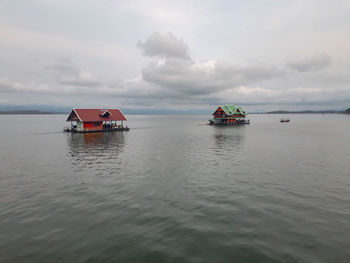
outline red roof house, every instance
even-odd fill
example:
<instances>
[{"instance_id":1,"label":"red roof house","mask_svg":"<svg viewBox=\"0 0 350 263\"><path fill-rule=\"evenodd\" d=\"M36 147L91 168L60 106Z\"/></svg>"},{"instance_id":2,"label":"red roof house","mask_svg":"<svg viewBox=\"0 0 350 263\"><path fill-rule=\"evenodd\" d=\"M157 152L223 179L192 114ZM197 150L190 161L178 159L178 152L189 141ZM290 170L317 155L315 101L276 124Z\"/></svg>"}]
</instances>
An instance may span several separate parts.
<instances>
[{"instance_id":1,"label":"red roof house","mask_svg":"<svg viewBox=\"0 0 350 263\"><path fill-rule=\"evenodd\" d=\"M127 120L119 109L74 109L74 107L66 120L71 122L71 129L67 129L67 131L76 132L93 132L100 131L123 130L128 130L128 128L123 126L123 121Z\"/></svg>"}]
</instances>

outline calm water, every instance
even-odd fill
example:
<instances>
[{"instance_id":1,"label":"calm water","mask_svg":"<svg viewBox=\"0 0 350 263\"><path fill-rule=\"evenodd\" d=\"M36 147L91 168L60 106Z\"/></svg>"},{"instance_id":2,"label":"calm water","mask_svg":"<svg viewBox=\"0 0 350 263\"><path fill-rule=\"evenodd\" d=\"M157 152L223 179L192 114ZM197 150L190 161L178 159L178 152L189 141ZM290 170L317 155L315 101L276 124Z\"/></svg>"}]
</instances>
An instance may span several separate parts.
<instances>
[{"instance_id":1,"label":"calm water","mask_svg":"<svg viewBox=\"0 0 350 263\"><path fill-rule=\"evenodd\" d=\"M350 116L336 115L290 115L291 123L279 123L279 115L250 115L251 124L247 126L219 128L205 125L208 116L128 116L130 131L122 133L70 134L61 132L65 122L65 115L34 116L0 116L0 262L234 262L350 262Z\"/></svg>"}]
</instances>

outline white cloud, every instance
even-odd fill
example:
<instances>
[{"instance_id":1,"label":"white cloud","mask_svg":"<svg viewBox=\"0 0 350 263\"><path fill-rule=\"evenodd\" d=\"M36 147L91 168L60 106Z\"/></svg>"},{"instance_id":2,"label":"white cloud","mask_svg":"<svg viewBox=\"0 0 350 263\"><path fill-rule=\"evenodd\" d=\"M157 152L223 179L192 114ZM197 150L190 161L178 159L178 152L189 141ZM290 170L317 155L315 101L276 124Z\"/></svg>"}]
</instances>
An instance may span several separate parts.
<instances>
[{"instance_id":1,"label":"white cloud","mask_svg":"<svg viewBox=\"0 0 350 263\"><path fill-rule=\"evenodd\" d=\"M149 38L149 39L144 42L139 42L138 45L143 51L144 55L152 57L158 56L159 57L172 57L185 59L189 59L189 54L188 48L184 41L175 37L173 33L162 34L158 32L154 32Z\"/></svg>"}]
</instances>

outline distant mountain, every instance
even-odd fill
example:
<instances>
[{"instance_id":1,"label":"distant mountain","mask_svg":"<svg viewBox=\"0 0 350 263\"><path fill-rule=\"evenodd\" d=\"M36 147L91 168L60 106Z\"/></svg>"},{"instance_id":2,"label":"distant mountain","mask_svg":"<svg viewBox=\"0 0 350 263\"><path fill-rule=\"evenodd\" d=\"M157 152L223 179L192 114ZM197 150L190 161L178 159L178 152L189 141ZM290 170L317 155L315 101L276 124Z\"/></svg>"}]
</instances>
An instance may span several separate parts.
<instances>
[{"instance_id":1,"label":"distant mountain","mask_svg":"<svg viewBox=\"0 0 350 263\"><path fill-rule=\"evenodd\" d=\"M43 114L41 113L35 113L36 111L40 112L53 113L66 113L68 114L71 110L71 108L58 106L44 105L16 105L0 104L0 112L15 112L26 111L24 112L34 111L34 113L29 113L32 114Z\"/></svg>"},{"instance_id":2,"label":"distant mountain","mask_svg":"<svg viewBox=\"0 0 350 263\"><path fill-rule=\"evenodd\" d=\"M350 114L350 108L349 108L343 112L346 114Z\"/></svg>"},{"instance_id":3,"label":"distant mountain","mask_svg":"<svg viewBox=\"0 0 350 263\"><path fill-rule=\"evenodd\" d=\"M125 114L138 114L143 115L141 114L158 115L209 115L212 113L211 110L200 110L202 109L196 110L180 110L160 109L135 109L125 108L121 108L121 111Z\"/></svg>"},{"instance_id":4,"label":"distant mountain","mask_svg":"<svg viewBox=\"0 0 350 263\"><path fill-rule=\"evenodd\" d=\"M279 110L277 111L271 111L266 113L271 114L337 114L344 113L344 111L334 110L325 110L315 111L311 110L297 111L291 111Z\"/></svg>"},{"instance_id":5,"label":"distant mountain","mask_svg":"<svg viewBox=\"0 0 350 263\"><path fill-rule=\"evenodd\" d=\"M0 114L61 114L63 113L57 112L40 111L38 110L14 110L10 111L0 111Z\"/></svg>"}]
</instances>

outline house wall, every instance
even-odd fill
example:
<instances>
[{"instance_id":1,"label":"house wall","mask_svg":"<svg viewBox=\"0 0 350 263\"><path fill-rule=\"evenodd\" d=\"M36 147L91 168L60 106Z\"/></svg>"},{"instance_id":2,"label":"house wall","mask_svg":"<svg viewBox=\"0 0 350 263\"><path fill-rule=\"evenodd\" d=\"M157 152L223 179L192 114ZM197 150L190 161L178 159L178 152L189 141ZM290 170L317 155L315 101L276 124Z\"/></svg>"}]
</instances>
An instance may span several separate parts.
<instances>
[{"instance_id":1,"label":"house wall","mask_svg":"<svg viewBox=\"0 0 350 263\"><path fill-rule=\"evenodd\" d=\"M226 115L224 111L223 111L221 107L220 107L214 112L213 116L214 114L214 118L222 118L226 117Z\"/></svg>"},{"instance_id":2,"label":"house wall","mask_svg":"<svg viewBox=\"0 0 350 263\"><path fill-rule=\"evenodd\" d=\"M83 131L84 127L83 129L83 122L77 121L77 131Z\"/></svg>"},{"instance_id":3,"label":"house wall","mask_svg":"<svg viewBox=\"0 0 350 263\"><path fill-rule=\"evenodd\" d=\"M83 127L85 131L95 130L99 130L103 129L103 127L102 122L84 122Z\"/></svg>"}]
</instances>

